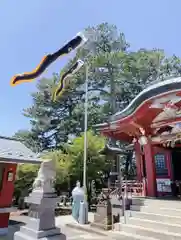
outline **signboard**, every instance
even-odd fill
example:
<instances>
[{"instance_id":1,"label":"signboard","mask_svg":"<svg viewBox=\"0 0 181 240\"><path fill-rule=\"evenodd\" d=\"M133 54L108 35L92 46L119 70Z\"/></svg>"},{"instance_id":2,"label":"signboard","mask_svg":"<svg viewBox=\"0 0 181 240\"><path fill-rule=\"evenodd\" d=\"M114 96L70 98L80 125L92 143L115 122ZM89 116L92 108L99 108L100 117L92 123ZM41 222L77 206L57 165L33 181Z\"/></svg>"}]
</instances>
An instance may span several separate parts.
<instances>
[{"instance_id":1,"label":"signboard","mask_svg":"<svg viewBox=\"0 0 181 240\"><path fill-rule=\"evenodd\" d=\"M155 162L156 176L165 177L169 176L168 175L168 169L166 163L166 159L165 154L159 153L160 154L156 154L155 157Z\"/></svg>"},{"instance_id":2,"label":"signboard","mask_svg":"<svg viewBox=\"0 0 181 240\"><path fill-rule=\"evenodd\" d=\"M160 192L171 192L171 183L170 179L163 179L159 178L161 179L156 179L157 187L157 191Z\"/></svg>"}]
</instances>

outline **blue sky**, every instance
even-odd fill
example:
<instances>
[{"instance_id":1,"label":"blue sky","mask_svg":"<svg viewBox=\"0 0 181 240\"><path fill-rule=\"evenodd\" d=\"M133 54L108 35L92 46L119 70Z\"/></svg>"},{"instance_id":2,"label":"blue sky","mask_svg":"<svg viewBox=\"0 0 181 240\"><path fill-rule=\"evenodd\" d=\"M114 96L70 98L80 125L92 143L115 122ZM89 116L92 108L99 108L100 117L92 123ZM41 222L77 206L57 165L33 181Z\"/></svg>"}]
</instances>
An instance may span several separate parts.
<instances>
[{"instance_id":1,"label":"blue sky","mask_svg":"<svg viewBox=\"0 0 181 240\"><path fill-rule=\"evenodd\" d=\"M71 0L67 1L63 0L4 0L0 0L0 51L1 57L0 61L1 67L1 75L0 79L1 83L0 106L1 117L0 120L0 135L12 136L18 129L25 129L29 127L29 120L22 115L22 109L31 105L31 100L30 93L36 89L35 85L38 80L32 83L26 83L12 88L9 83L11 78L14 74L32 70L39 62L44 55L55 51L78 32L89 25L96 25L103 22L108 22L112 24L116 24L121 31L125 33L127 39L133 49L137 49L142 47L151 48L160 48L164 49L167 55L175 54L181 57L181 40L180 21L181 1L179 0L118 0L111 1L101 0ZM48 69L44 76L51 76L52 72L59 72L60 68L66 63L67 58L58 61Z\"/></svg>"}]
</instances>

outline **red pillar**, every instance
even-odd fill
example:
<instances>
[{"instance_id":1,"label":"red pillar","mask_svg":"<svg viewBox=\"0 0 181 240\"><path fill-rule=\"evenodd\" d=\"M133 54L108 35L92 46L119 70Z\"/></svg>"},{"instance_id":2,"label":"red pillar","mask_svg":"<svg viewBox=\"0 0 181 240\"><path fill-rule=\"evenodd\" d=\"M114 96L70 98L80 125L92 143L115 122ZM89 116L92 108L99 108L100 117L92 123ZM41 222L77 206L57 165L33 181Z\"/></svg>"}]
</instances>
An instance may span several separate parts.
<instances>
[{"instance_id":1,"label":"red pillar","mask_svg":"<svg viewBox=\"0 0 181 240\"><path fill-rule=\"evenodd\" d=\"M144 144L145 163L146 167L146 176L147 192L147 196L154 197L156 197L156 178L155 165L154 156L153 147L151 143L152 142L148 142L145 146Z\"/></svg>"},{"instance_id":2,"label":"red pillar","mask_svg":"<svg viewBox=\"0 0 181 240\"><path fill-rule=\"evenodd\" d=\"M134 145L135 151L136 165L137 179L138 181L142 181L142 175L143 177L142 170L142 165L141 161L142 155L140 148L140 145L137 141Z\"/></svg>"},{"instance_id":3,"label":"red pillar","mask_svg":"<svg viewBox=\"0 0 181 240\"><path fill-rule=\"evenodd\" d=\"M9 163L1 163L0 166L2 173L1 171L2 176L0 188L0 236L8 233L8 225L10 212L12 211L11 204L12 206L12 201L14 189L14 183L15 179L16 171L17 164Z\"/></svg>"}]
</instances>

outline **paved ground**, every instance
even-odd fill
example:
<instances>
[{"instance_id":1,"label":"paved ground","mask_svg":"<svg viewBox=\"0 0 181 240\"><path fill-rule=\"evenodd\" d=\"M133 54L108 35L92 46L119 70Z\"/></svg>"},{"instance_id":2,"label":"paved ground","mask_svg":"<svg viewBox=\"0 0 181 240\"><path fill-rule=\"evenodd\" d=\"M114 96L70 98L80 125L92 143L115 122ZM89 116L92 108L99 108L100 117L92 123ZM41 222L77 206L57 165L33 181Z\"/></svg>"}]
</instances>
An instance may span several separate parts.
<instances>
[{"instance_id":1,"label":"paved ground","mask_svg":"<svg viewBox=\"0 0 181 240\"><path fill-rule=\"evenodd\" d=\"M56 225L61 228L61 232L66 235L66 240L85 240L83 239L90 240L98 239L101 240L105 240L105 237L101 237L98 235L86 233L82 231L80 231L73 229L67 228L66 225L68 223L73 223L74 221L72 217L73 216L58 216L60 217L56 217ZM13 236L16 231L19 231L20 226L25 224L28 218L27 216L11 216L11 220L14 221L21 222L18 224L14 224L9 227L9 232L8 236L4 237L0 237L0 240L13 240ZM93 214L90 213L89 216L89 221L92 221L93 219Z\"/></svg>"}]
</instances>

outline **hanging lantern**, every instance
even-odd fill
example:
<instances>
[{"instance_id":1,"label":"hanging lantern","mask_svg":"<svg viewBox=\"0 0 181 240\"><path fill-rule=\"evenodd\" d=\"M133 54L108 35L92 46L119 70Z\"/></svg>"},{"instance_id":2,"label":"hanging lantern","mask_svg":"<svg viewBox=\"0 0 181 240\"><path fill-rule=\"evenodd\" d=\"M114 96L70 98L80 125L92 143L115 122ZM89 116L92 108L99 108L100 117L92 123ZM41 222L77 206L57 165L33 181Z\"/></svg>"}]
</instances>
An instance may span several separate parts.
<instances>
[{"instance_id":1,"label":"hanging lantern","mask_svg":"<svg viewBox=\"0 0 181 240\"><path fill-rule=\"evenodd\" d=\"M143 135L143 136L140 137L138 141L140 144L141 146L142 144L142 146L147 144L148 142L148 141L147 137Z\"/></svg>"}]
</instances>

